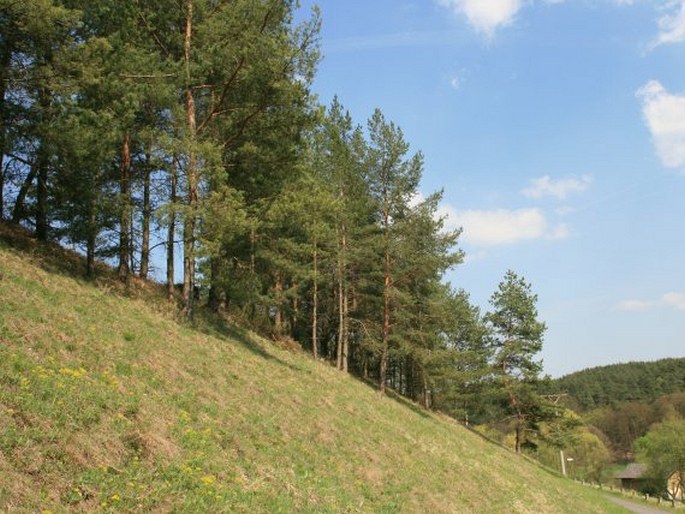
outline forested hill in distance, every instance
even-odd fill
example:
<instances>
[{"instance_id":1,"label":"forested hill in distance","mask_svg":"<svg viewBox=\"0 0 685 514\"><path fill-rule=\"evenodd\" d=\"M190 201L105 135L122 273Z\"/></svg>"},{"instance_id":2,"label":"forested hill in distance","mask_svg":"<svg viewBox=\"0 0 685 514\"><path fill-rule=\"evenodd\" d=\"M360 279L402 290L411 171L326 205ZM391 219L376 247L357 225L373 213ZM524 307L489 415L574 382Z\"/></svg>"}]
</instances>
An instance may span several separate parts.
<instances>
[{"instance_id":1,"label":"forested hill in distance","mask_svg":"<svg viewBox=\"0 0 685 514\"><path fill-rule=\"evenodd\" d=\"M404 400L380 397L374 388L294 349L288 349L199 314L193 325L178 321L176 306L170 306L155 284L134 280L126 290L110 270L102 268L94 281L81 278L86 265L78 255L22 236L0 224L0 503L1 512L369 512L620 512L593 490L582 487L473 434L448 418L430 413Z\"/></svg>"},{"instance_id":2,"label":"forested hill in distance","mask_svg":"<svg viewBox=\"0 0 685 514\"><path fill-rule=\"evenodd\" d=\"M604 406L613 406L623 403L640 401L649 403L664 395L685 391L685 358L670 358L648 362L631 362L590 368L553 380L552 385L553 392L566 393L576 400L579 407L584 411Z\"/></svg>"}]
</instances>

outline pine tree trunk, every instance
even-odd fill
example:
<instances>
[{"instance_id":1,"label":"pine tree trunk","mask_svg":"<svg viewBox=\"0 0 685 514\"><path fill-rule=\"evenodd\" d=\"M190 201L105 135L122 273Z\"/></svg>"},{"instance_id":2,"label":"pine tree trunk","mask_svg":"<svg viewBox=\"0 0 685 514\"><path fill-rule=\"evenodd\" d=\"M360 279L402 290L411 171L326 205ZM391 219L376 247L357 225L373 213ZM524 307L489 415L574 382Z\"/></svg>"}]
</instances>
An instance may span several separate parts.
<instances>
[{"instance_id":1,"label":"pine tree trunk","mask_svg":"<svg viewBox=\"0 0 685 514\"><path fill-rule=\"evenodd\" d=\"M141 254L139 277L146 279L149 272L150 248L150 231L152 210L151 205L151 154L149 147L146 152L143 177L143 206Z\"/></svg>"},{"instance_id":2,"label":"pine tree trunk","mask_svg":"<svg viewBox=\"0 0 685 514\"><path fill-rule=\"evenodd\" d=\"M344 336L342 339L342 350L341 361L342 365L341 369L345 372L348 372L349 337L349 293L346 281L343 290L343 332Z\"/></svg>"},{"instance_id":3,"label":"pine tree trunk","mask_svg":"<svg viewBox=\"0 0 685 514\"><path fill-rule=\"evenodd\" d=\"M37 175L36 194L36 237L40 240L47 240L48 232L49 228L48 223L48 176L49 158L47 145L44 140L40 141L36 158ZM46 88L41 88L39 94L39 102L43 117L49 109L51 102L50 97L50 93Z\"/></svg>"},{"instance_id":4,"label":"pine tree trunk","mask_svg":"<svg viewBox=\"0 0 685 514\"><path fill-rule=\"evenodd\" d=\"M11 54L11 44L6 40L4 50L0 62L0 94L0 219L4 219L4 188L5 182L4 161L7 150L7 132L5 110L5 98L8 81L7 76L10 64Z\"/></svg>"},{"instance_id":5,"label":"pine tree trunk","mask_svg":"<svg viewBox=\"0 0 685 514\"><path fill-rule=\"evenodd\" d=\"M18 192L12 214L12 223L19 224L25 216L25 205L26 197L31 186L36 177L38 168L36 160L34 161Z\"/></svg>"},{"instance_id":6,"label":"pine tree trunk","mask_svg":"<svg viewBox=\"0 0 685 514\"><path fill-rule=\"evenodd\" d=\"M276 276L276 281L274 286L275 292L274 321L274 334L278 339L282 334L283 330L282 307L282 298L283 288L282 277L280 273Z\"/></svg>"},{"instance_id":7,"label":"pine tree trunk","mask_svg":"<svg viewBox=\"0 0 685 514\"><path fill-rule=\"evenodd\" d=\"M46 151L43 145L40 146L37 165L38 166L37 181L36 208L36 237L40 240L47 241L48 231L48 219L47 212L48 208L47 204L48 200L48 188L47 184L48 178L48 165Z\"/></svg>"},{"instance_id":8,"label":"pine tree trunk","mask_svg":"<svg viewBox=\"0 0 685 514\"><path fill-rule=\"evenodd\" d=\"M256 230L253 226L250 231L250 275L254 275L256 270L255 263L256 242L257 238Z\"/></svg>"},{"instance_id":9,"label":"pine tree trunk","mask_svg":"<svg viewBox=\"0 0 685 514\"><path fill-rule=\"evenodd\" d=\"M135 259L135 223L133 213L133 202L131 198L131 207L129 213L130 228L129 235L130 233L129 244L129 269L131 273L134 273Z\"/></svg>"},{"instance_id":10,"label":"pine tree trunk","mask_svg":"<svg viewBox=\"0 0 685 514\"><path fill-rule=\"evenodd\" d=\"M191 42L193 21L193 0L187 0L186 4L187 8L184 39L184 60L186 77L185 104L188 134L190 142L190 146L188 158L187 187L188 187L187 204L188 208L184 220L183 240L184 246L184 278L183 287L184 315L191 320L193 316L195 257L195 244L196 214L198 198L198 162L196 144L197 129L195 100L191 86L190 61Z\"/></svg>"},{"instance_id":11,"label":"pine tree trunk","mask_svg":"<svg viewBox=\"0 0 685 514\"><path fill-rule=\"evenodd\" d=\"M384 259L384 277L383 300L383 313L382 336L382 343L380 361L380 376L379 383L381 395L386 392L386 386L388 363L389 340L390 332L390 290L391 286L390 265L390 261L389 250L386 248Z\"/></svg>"},{"instance_id":12,"label":"pine tree trunk","mask_svg":"<svg viewBox=\"0 0 685 514\"><path fill-rule=\"evenodd\" d=\"M96 209L93 200L90 200L88 205L89 209L88 218L88 227L86 245L86 271L87 277L92 278L95 272L95 255L97 234Z\"/></svg>"},{"instance_id":13,"label":"pine tree trunk","mask_svg":"<svg viewBox=\"0 0 685 514\"><path fill-rule=\"evenodd\" d=\"M291 289L294 294L292 296L292 314L290 318L290 324L289 329L290 335L294 340L295 332L299 324L300 308L298 292L298 283L294 279L291 283Z\"/></svg>"},{"instance_id":14,"label":"pine tree trunk","mask_svg":"<svg viewBox=\"0 0 685 514\"><path fill-rule=\"evenodd\" d=\"M525 416L522 411L518 397L512 389L510 384L510 380L507 371L508 367L506 361L503 361L502 366L503 377L504 383L504 387L509 397L510 404L511 408L515 411L516 415L515 440L515 452L520 454L522 441L522 431L525 425Z\"/></svg>"},{"instance_id":15,"label":"pine tree trunk","mask_svg":"<svg viewBox=\"0 0 685 514\"><path fill-rule=\"evenodd\" d=\"M174 278L175 270L174 259L175 231L176 217L175 210L177 177L176 158L174 158L171 171L170 182L170 204L167 237L166 259L167 283L167 293L169 300L173 300L175 293L175 282Z\"/></svg>"},{"instance_id":16,"label":"pine tree trunk","mask_svg":"<svg viewBox=\"0 0 685 514\"><path fill-rule=\"evenodd\" d=\"M130 226L131 219L130 206L131 202L130 183L131 154L130 145L130 132L126 131L121 147L119 184L120 190L119 208L120 210L120 232L119 251L118 276L121 281L125 281L129 280L130 268L129 264L131 247L130 237L131 233Z\"/></svg>"},{"instance_id":17,"label":"pine tree trunk","mask_svg":"<svg viewBox=\"0 0 685 514\"><path fill-rule=\"evenodd\" d=\"M219 312L226 309L226 295L223 288L219 282L221 261L216 257L212 257L210 260L210 287L208 297L208 307L214 312Z\"/></svg>"},{"instance_id":18,"label":"pine tree trunk","mask_svg":"<svg viewBox=\"0 0 685 514\"><path fill-rule=\"evenodd\" d=\"M195 201L189 200L188 203L191 208L184 219L183 238L184 260L183 258L184 269L183 292L184 314L188 319L192 319L193 315L194 291L194 280L195 260L194 256L195 236L195 223L193 209ZM192 188L189 192L189 197L192 196Z\"/></svg>"},{"instance_id":19,"label":"pine tree trunk","mask_svg":"<svg viewBox=\"0 0 685 514\"><path fill-rule=\"evenodd\" d=\"M424 408L429 409L430 407L430 394L426 377L425 372L421 371L422 378L423 400L423 404Z\"/></svg>"},{"instance_id":20,"label":"pine tree trunk","mask_svg":"<svg viewBox=\"0 0 685 514\"><path fill-rule=\"evenodd\" d=\"M336 362L337 368L342 370L347 371L348 365L347 359L349 334L348 325L348 302L347 279L347 240L346 227L343 222L339 228L340 235L339 244L338 271L337 269L338 281L338 326L337 357Z\"/></svg>"},{"instance_id":21,"label":"pine tree trunk","mask_svg":"<svg viewBox=\"0 0 685 514\"><path fill-rule=\"evenodd\" d=\"M314 241L313 260L313 279L312 302L312 350L314 359L318 359L318 261L317 242L315 237Z\"/></svg>"},{"instance_id":22,"label":"pine tree trunk","mask_svg":"<svg viewBox=\"0 0 685 514\"><path fill-rule=\"evenodd\" d=\"M383 297L383 311L382 332L380 366L380 393L384 394L386 390L390 329L390 311L391 303L390 294L392 285L391 274L390 247L390 216L388 202L388 192L384 189L382 196L384 200L382 225L384 244L384 274Z\"/></svg>"},{"instance_id":23,"label":"pine tree trunk","mask_svg":"<svg viewBox=\"0 0 685 514\"><path fill-rule=\"evenodd\" d=\"M210 264L209 266L210 270L208 298L207 307L213 312L218 312L219 308L219 298L218 275L218 269L217 258L213 257L209 257Z\"/></svg>"},{"instance_id":24,"label":"pine tree trunk","mask_svg":"<svg viewBox=\"0 0 685 514\"><path fill-rule=\"evenodd\" d=\"M337 293L338 305L338 334L336 348L336 369L342 369L342 348L344 333L344 319L343 296L343 291L344 287L341 272L338 275L338 289Z\"/></svg>"}]
</instances>

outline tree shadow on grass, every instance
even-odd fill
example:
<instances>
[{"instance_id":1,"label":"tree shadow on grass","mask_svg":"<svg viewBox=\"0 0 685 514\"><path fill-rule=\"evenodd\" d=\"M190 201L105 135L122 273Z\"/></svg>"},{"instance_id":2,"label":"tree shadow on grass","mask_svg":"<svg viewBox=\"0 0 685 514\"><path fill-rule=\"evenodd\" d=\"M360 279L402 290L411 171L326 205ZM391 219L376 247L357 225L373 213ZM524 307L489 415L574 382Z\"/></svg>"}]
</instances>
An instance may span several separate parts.
<instances>
[{"instance_id":1,"label":"tree shadow on grass","mask_svg":"<svg viewBox=\"0 0 685 514\"><path fill-rule=\"evenodd\" d=\"M47 272L66 276L80 282L94 284L110 294L126 297L143 297L146 301L164 303L168 302L165 285L133 276L127 285L117 279L116 270L104 263L96 261L94 277L88 277L85 257L78 252L64 248L55 242L37 240L31 232L23 227L0 220L0 247L5 247L21 252L23 258ZM270 360L300 373L308 372L270 353L267 341L261 341L247 330L232 324L207 311L198 308L196 319L190 326L194 330L239 344L254 354L266 360ZM183 323L179 314L178 321Z\"/></svg>"},{"instance_id":2,"label":"tree shadow on grass","mask_svg":"<svg viewBox=\"0 0 685 514\"><path fill-rule=\"evenodd\" d=\"M80 279L84 279L86 275L86 265L84 257L75 251L66 249L54 242L37 240L31 232L20 226L0 221L0 244L19 251L27 258L47 272L60 274ZM105 272L105 266L101 265L97 267L97 273Z\"/></svg>"},{"instance_id":3,"label":"tree shadow on grass","mask_svg":"<svg viewBox=\"0 0 685 514\"><path fill-rule=\"evenodd\" d=\"M299 373L308 373L308 370L302 368L291 363L287 362L270 352L268 347L270 343L265 340L261 340L255 335L246 329L230 323L209 312L202 310L196 312L193 328L206 335L212 336L220 339L238 343L253 354L266 360L271 361L288 368Z\"/></svg>"},{"instance_id":4,"label":"tree shadow on grass","mask_svg":"<svg viewBox=\"0 0 685 514\"><path fill-rule=\"evenodd\" d=\"M402 396L394 390L387 390L387 396L406 408L425 418L429 418L431 417L429 413L425 408L414 402Z\"/></svg>"},{"instance_id":5,"label":"tree shadow on grass","mask_svg":"<svg viewBox=\"0 0 685 514\"><path fill-rule=\"evenodd\" d=\"M385 397L394 401L424 418L430 418L431 416L430 411L413 401L403 396L395 390L386 387L386 392ZM379 394L378 387L378 383L368 378L354 377L354 375L350 375L351 378L357 378L362 383L370 388L377 394Z\"/></svg>"},{"instance_id":6,"label":"tree shadow on grass","mask_svg":"<svg viewBox=\"0 0 685 514\"><path fill-rule=\"evenodd\" d=\"M114 296L130 298L141 298L148 302L170 305L168 301L165 285L149 279L143 279L131 273L128 281L123 282L118 278L116 270L105 262L95 260L93 274L88 276L85 256L76 251L62 247L59 243L52 241L40 241L27 229L18 225L0 221L0 247L5 247L19 252L23 260L42 269L48 273L59 275L70 278L80 283L94 286Z\"/></svg>"}]
</instances>

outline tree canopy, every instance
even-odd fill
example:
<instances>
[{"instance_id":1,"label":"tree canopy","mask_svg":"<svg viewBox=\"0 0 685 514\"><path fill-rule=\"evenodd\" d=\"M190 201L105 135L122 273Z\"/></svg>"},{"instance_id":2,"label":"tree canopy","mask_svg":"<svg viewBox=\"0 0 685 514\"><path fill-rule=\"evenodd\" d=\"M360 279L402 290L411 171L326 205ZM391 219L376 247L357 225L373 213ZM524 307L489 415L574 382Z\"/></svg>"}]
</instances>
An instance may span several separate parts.
<instances>
[{"instance_id":1,"label":"tree canopy","mask_svg":"<svg viewBox=\"0 0 685 514\"><path fill-rule=\"evenodd\" d=\"M336 96L329 106L319 105L310 88L320 57L318 37L321 20L317 8L303 22L295 22L295 0L161 0L153 5L130 0L27 0L0 0L0 217L33 231L37 238L74 246L86 256L87 276L93 279L98 259L112 265L126 288L136 276L166 281L167 294L190 323L198 309L211 311L223 322L239 323L276 340L293 342L316 356L374 383L382 393L389 388L428 407L483 423L514 415L518 434L541 420L536 388L544 323L537 320L536 297L524 279L509 271L492 300L493 312L484 315L471 303L468 293L445 282L445 274L464 260L458 244L462 229L448 229L439 213L442 191L420 191L424 162L422 152L413 149L401 129L378 108L366 122L358 125Z\"/></svg>"}]
</instances>

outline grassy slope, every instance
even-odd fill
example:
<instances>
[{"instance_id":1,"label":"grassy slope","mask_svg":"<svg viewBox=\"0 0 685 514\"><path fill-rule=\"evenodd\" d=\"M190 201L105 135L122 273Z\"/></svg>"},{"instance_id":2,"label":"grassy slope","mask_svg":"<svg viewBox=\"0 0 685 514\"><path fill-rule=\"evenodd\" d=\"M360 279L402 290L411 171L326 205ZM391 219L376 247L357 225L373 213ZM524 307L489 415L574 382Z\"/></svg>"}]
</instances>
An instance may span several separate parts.
<instances>
[{"instance_id":1,"label":"grassy slope","mask_svg":"<svg viewBox=\"0 0 685 514\"><path fill-rule=\"evenodd\" d=\"M177 321L143 284L125 295L102 279L97 287L64 272L80 263L54 248L47 257L34 244L18 250L2 241L4 226L0 230L0 512L66 511L257 512L624 512L601 499L596 493L565 481L457 426L453 421L388 398L380 398L371 388L298 352L290 352L237 330L222 330L204 322L193 329Z\"/></svg>"}]
</instances>

